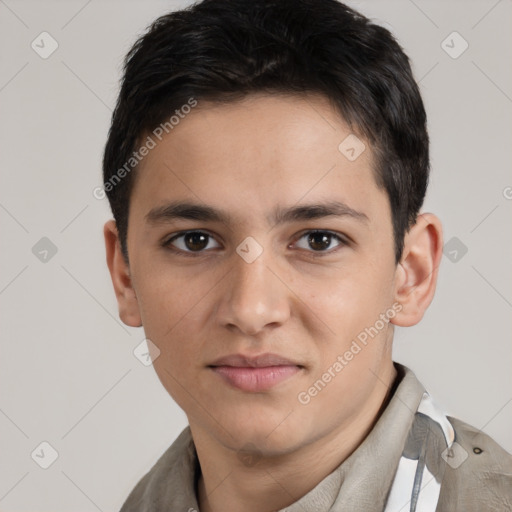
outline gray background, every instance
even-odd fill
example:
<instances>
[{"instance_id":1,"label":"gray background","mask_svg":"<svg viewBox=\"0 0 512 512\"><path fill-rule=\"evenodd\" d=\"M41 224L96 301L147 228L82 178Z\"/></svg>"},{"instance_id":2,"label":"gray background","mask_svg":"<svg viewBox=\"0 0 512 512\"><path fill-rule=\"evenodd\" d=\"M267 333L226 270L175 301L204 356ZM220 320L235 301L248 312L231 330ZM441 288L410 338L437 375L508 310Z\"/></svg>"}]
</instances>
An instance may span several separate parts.
<instances>
[{"instance_id":1,"label":"gray background","mask_svg":"<svg viewBox=\"0 0 512 512\"><path fill-rule=\"evenodd\" d=\"M0 0L0 127L1 155L0 224L3 248L0 254L0 300L2 329L0 367L0 511L117 511L131 489L186 425L185 415L165 392L151 366L145 367L132 353L144 338L143 330L125 327L118 319L116 302L105 263L101 225L110 217L107 201L94 199L92 190L101 184L100 162L118 86L122 58L136 37L155 17L189 2L45 1ZM445 243L452 239L442 262L437 295L423 322L417 327L396 330L395 358L411 367L443 409L490 434L512 452L511 291L511 94L511 0L453 1L401 0L349 2L396 34L412 60L427 106L432 144L432 179L425 210L437 213L444 223ZM49 32L60 46L49 58L43 59L30 46L43 30ZM30 455L45 440L60 454L48 469L42 469ZM470 46L458 59L448 55L440 44L456 30ZM461 50L463 41L452 35L446 41L453 55ZM45 254L49 244L40 238L50 239L58 251ZM50 453L39 448L40 462Z\"/></svg>"}]
</instances>

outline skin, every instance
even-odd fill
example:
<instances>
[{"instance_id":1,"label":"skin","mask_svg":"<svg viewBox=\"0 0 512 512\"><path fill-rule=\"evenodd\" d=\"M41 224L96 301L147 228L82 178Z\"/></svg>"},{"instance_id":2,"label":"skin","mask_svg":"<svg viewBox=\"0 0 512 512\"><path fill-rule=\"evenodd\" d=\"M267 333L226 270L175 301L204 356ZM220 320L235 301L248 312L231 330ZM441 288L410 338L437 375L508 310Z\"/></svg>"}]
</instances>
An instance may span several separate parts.
<instances>
[{"instance_id":1,"label":"skin","mask_svg":"<svg viewBox=\"0 0 512 512\"><path fill-rule=\"evenodd\" d=\"M351 162L337 148L352 131L324 98L255 95L228 105L200 104L142 160L131 197L128 233L129 264L123 259L114 221L107 222L104 229L108 263L119 306L120 318L129 326L144 326L146 336L162 351L153 364L160 380L188 417L202 470L198 488L200 511L272 511L288 506L312 489L352 453L371 430L388 400L396 374L391 357L393 325L408 326L418 323L433 298L442 248L442 229L438 217L424 212L406 235L402 260L395 264L391 213L386 191L376 186L371 146ZM258 355L270 352L286 357L302 367L295 375L267 391L254 393L233 388L207 366L218 358L232 354ZM298 401L298 394L309 389L348 349L357 335L372 325L395 304L402 309L306 406ZM331 202L340 201L367 217L330 216L277 223L271 219L274 209ZM147 213L172 201L188 201L220 210L230 217L220 221L170 219L148 222ZM190 254L199 245L185 245L184 236L165 245L174 234L195 229L210 235L201 252ZM264 250L252 263L247 263L235 250L250 235ZM306 231L316 229L338 234L346 243L328 237L326 246L309 242Z\"/></svg>"}]
</instances>

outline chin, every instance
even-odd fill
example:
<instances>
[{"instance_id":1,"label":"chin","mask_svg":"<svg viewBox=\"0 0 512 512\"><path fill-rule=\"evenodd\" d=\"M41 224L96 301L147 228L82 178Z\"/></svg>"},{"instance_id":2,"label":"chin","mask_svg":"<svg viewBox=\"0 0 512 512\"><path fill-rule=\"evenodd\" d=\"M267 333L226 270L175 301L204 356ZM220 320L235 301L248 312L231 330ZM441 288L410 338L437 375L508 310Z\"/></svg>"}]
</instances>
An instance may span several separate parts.
<instances>
[{"instance_id":1,"label":"chin","mask_svg":"<svg viewBox=\"0 0 512 512\"><path fill-rule=\"evenodd\" d=\"M246 415L235 419L224 425L228 433L222 429L215 429L222 438L224 445L236 451L249 451L256 450L261 456L270 457L279 456L293 451L307 442L307 432L302 424L290 421L291 416L287 418L285 413L278 421L267 417L263 413L257 417L250 418Z\"/></svg>"}]
</instances>

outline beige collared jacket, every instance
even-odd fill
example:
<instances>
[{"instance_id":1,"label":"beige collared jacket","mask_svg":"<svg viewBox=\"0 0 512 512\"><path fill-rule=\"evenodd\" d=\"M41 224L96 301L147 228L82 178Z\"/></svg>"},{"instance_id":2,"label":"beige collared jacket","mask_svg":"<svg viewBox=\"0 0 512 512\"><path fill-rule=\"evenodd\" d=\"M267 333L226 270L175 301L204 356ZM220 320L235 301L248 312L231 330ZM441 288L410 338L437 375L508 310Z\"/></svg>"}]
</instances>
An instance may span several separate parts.
<instances>
[{"instance_id":1,"label":"beige collared jacket","mask_svg":"<svg viewBox=\"0 0 512 512\"><path fill-rule=\"evenodd\" d=\"M355 451L334 471L303 497L279 512L503 512L512 511L512 456L487 435L459 420L445 415L437 407L411 370L395 362L399 382L390 401L372 430ZM135 487L122 507L121 512L200 512L195 491L200 468L190 430L188 426Z\"/></svg>"}]
</instances>

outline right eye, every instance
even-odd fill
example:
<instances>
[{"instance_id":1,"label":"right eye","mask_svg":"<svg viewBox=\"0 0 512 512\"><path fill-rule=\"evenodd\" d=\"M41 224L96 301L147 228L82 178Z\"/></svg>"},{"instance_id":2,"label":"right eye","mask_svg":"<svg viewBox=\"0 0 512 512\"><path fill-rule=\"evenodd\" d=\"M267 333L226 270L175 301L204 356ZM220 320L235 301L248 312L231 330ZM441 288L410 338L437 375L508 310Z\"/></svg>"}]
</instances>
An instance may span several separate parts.
<instances>
[{"instance_id":1,"label":"right eye","mask_svg":"<svg viewBox=\"0 0 512 512\"><path fill-rule=\"evenodd\" d=\"M173 236L164 243L164 246L174 250L176 249L188 253L199 253L205 250L220 247L220 246L210 234L202 231L184 231ZM211 241L218 245L212 246Z\"/></svg>"}]
</instances>

